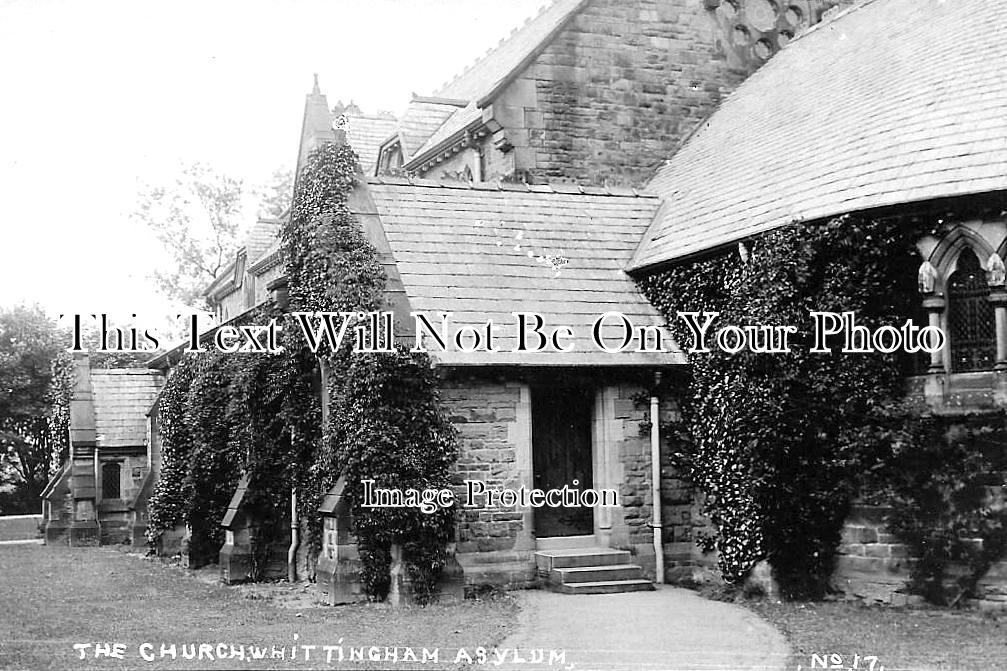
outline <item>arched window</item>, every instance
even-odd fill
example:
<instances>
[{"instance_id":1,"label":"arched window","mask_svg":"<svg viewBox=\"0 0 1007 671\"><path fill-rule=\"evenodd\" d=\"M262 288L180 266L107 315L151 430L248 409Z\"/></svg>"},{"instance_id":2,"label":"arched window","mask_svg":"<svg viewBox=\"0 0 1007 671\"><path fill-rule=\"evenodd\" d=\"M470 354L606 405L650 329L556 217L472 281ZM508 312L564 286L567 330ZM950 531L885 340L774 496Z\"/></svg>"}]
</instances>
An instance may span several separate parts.
<instances>
[{"instance_id":1,"label":"arched window","mask_svg":"<svg viewBox=\"0 0 1007 671\"><path fill-rule=\"evenodd\" d=\"M121 490L120 486L121 474L121 465L117 462L107 462L102 467L102 498L109 499L116 499L121 498Z\"/></svg>"},{"instance_id":2,"label":"arched window","mask_svg":"<svg viewBox=\"0 0 1007 671\"><path fill-rule=\"evenodd\" d=\"M995 323L994 308L988 299L990 292L985 272L975 253L970 249L964 249L958 258L956 270L949 278L947 288L949 337L952 357L951 372L967 372L993 369L995 359Z\"/></svg>"}]
</instances>

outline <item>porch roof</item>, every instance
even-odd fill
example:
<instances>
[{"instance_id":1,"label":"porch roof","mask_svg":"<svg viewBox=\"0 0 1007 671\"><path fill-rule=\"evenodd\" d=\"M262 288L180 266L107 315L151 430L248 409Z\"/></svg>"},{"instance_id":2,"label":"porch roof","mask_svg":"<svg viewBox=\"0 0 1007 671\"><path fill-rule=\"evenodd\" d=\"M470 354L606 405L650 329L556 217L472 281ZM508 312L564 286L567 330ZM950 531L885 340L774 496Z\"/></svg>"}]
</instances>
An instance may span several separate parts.
<instances>
[{"instance_id":1,"label":"porch roof","mask_svg":"<svg viewBox=\"0 0 1007 671\"><path fill-rule=\"evenodd\" d=\"M383 240L395 263L411 310L430 314L432 323L440 312L451 312L453 326L481 326L491 319L495 326L497 352L435 351L434 357L443 365L663 365L685 362L668 331L663 331L665 352L634 352L606 353L591 341L593 321L605 312L620 312L636 326L662 325L664 321L623 270L639 240L658 208L658 199L629 190L614 191L570 185L539 185L449 182L385 177L369 179L359 186L351 204L365 229ZM564 326L573 330L572 352L540 351L513 352L517 341L514 312L539 312L545 321L544 330ZM612 324L602 330L606 342L615 343L619 330Z\"/></svg>"}]
</instances>

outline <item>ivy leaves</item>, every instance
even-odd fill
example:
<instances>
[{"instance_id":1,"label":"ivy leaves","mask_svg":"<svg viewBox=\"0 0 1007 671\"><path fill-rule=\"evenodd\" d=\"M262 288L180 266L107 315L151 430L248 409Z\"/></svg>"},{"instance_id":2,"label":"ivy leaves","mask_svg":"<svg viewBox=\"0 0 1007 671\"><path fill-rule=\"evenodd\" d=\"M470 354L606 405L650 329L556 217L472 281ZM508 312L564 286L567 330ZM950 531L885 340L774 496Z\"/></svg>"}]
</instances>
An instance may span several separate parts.
<instances>
[{"instance_id":1,"label":"ivy leaves","mask_svg":"<svg viewBox=\"0 0 1007 671\"><path fill-rule=\"evenodd\" d=\"M192 527L191 551L207 560L218 551L223 537L219 525L242 472L250 480L243 504L257 532L251 535L253 579L260 577L272 543L282 529L290 488L297 487L300 517L307 520L306 542L311 555L318 553L321 531L319 500L343 472L348 478L366 590L376 598L388 590L388 565L390 544L400 544L419 600L431 598L453 528L453 510L428 515L414 509L365 509L360 506L361 479L374 478L380 486L417 489L446 487L457 450L455 433L440 409L436 379L429 357L402 350L386 355L351 355L345 351L321 353L318 359L308 351L290 317L280 334L285 351L280 355L206 353L183 358L166 385L159 407L164 457L161 478L151 502L150 540L183 521ZM356 157L348 146L325 145L312 153L299 179L291 218L281 231L292 312L375 311L382 306L386 278L378 257L348 207L348 196L356 181ZM329 423L323 428L319 366L328 368ZM249 323L261 323L277 315L261 310L245 316Z\"/></svg>"},{"instance_id":2,"label":"ivy leaves","mask_svg":"<svg viewBox=\"0 0 1007 671\"><path fill-rule=\"evenodd\" d=\"M446 546L453 532L453 510L427 515L415 509L386 509L362 508L362 480L372 478L378 487L426 489L448 486L448 475L457 453L455 434L439 407L436 380L429 357L400 349L392 354L350 354L345 351L321 353L328 370L329 423L319 434L320 422L306 421L298 414L306 404L297 403L287 419L299 427L297 440L301 442L298 473L310 522L309 542L317 548L321 520L316 512L318 498L344 473L347 477L349 498L362 560L364 587L373 598L382 598L388 590L390 545L401 544L416 596L422 601L432 597ZM348 146L326 144L311 154L299 180L292 217L282 234L287 256L287 272L292 310L309 312L374 311L383 306L386 276L376 254L348 206L348 196L356 181L356 157Z\"/></svg>"},{"instance_id":3,"label":"ivy leaves","mask_svg":"<svg viewBox=\"0 0 1007 671\"><path fill-rule=\"evenodd\" d=\"M673 458L705 496L705 508L717 529L713 542L723 576L730 582L742 582L757 561L768 557L786 597L820 597L825 593L849 500L859 490L862 473L877 463L882 446L869 432L850 430L880 419L902 391L899 363L895 355L827 355L810 353L810 310L855 311L859 322L872 326L900 323L912 315L911 297L915 295L914 232L896 224L844 216L820 224L794 225L769 232L753 243L746 262L733 255L700 260L645 278L639 283L650 301L661 310L681 343L689 341L675 315L678 311L720 311L719 322L736 325L799 325L790 354L724 353L690 354L691 381L679 400L683 419L670 433L681 437L673 447Z\"/></svg>"}]
</instances>

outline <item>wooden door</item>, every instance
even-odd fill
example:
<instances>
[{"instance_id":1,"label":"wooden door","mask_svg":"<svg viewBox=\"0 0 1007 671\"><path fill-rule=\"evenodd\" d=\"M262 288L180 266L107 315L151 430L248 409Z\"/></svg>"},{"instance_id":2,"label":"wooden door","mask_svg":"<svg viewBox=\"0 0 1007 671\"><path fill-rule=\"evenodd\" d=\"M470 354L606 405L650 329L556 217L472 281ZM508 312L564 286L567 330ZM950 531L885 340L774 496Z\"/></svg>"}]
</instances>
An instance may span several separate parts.
<instances>
[{"instance_id":1,"label":"wooden door","mask_svg":"<svg viewBox=\"0 0 1007 671\"><path fill-rule=\"evenodd\" d=\"M532 389L532 448L535 487L545 491L566 487L583 490L593 487L592 434L594 391L588 389L565 387L541 387ZM544 506L535 509L535 534L538 538L594 534L593 507L552 507Z\"/></svg>"}]
</instances>

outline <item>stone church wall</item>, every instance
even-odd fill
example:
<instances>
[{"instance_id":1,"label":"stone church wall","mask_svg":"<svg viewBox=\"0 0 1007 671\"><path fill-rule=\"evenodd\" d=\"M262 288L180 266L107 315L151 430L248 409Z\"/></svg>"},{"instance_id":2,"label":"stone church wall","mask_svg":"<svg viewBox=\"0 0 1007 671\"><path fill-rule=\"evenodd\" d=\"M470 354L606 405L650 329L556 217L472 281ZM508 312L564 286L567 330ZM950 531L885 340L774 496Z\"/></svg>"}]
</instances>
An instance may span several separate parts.
<instances>
[{"instance_id":1,"label":"stone church wall","mask_svg":"<svg viewBox=\"0 0 1007 671\"><path fill-rule=\"evenodd\" d=\"M644 567L646 574L652 577L654 570L650 452L649 436L641 433L648 411L636 405L636 398L643 389L637 384L606 380L597 382L598 397L595 407L593 435L595 489L610 487L618 492L621 506L599 512L595 519L596 538L612 547L631 551L634 562ZM442 380L440 392L445 413L459 433L459 456L452 479L459 499L464 501L464 480L483 480L488 488L519 488L529 475L532 464L529 444L531 409L527 383L514 380L496 379L483 375ZM532 522L523 511L515 509L463 509L458 518L456 551L482 564L530 561L532 552L536 549ZM507 576L495 576L485 581L520 586L521 581Z\"/></svg>"},{"instance_id":2,"label":"stone church wall","mask_svg":"<svg viewBox=\"0 0 1007 671\"><path fill-rule=\"evenodd\" d=\"M883 519L889 511L887 507L859 505L854 507L844 527L836 565L832 580L832 588L848 599L899 606L922 603L922 597L908 594L907 583L914 560L907 547L888 531ZM978 597L971 604L983 610L1007 611L1007 557L993 565L978 583ZM948 569L949 581L966 574L966 566L952 564Z\"/></svg>"},{"instance_id":3,"label":"stone church wall","mask_svg":"<svg viewBox=\"0 0 1007 671\"><path fill-rule=\"evenodd\" d=\"M519 430L517 419L521 400L520 387L517 383L456 380L442 385L441 392L445 412L459 434L459 456L453 480L460 495L464 495L463 480L483 480L488 488L514 488L520 485L517 463L516 435ZM458 551L463 553L513 550L523 525L521 512L507 510L495 511L477 509L463 510L458 521Z\"/></svg>"},{"instance_id":4,"label":"stone church wall","mask_svg":"<svg viewBox=\"0 0 1007 671\"><path fill-rule=\"evenodd\" d=\"M722 43L721 31L712 11L705 8L704 0L650 0L628 3L621 0L601 0L588 4L493 104L493 113L505 129L489 138L484 148L487 178L512 164L495 145L502 134L513 148L513 168L537 181L570 180L585 184L644 184L716 105L746 77L749 71L741 63L731 63Z\"/></svg>"}]
</instances>

